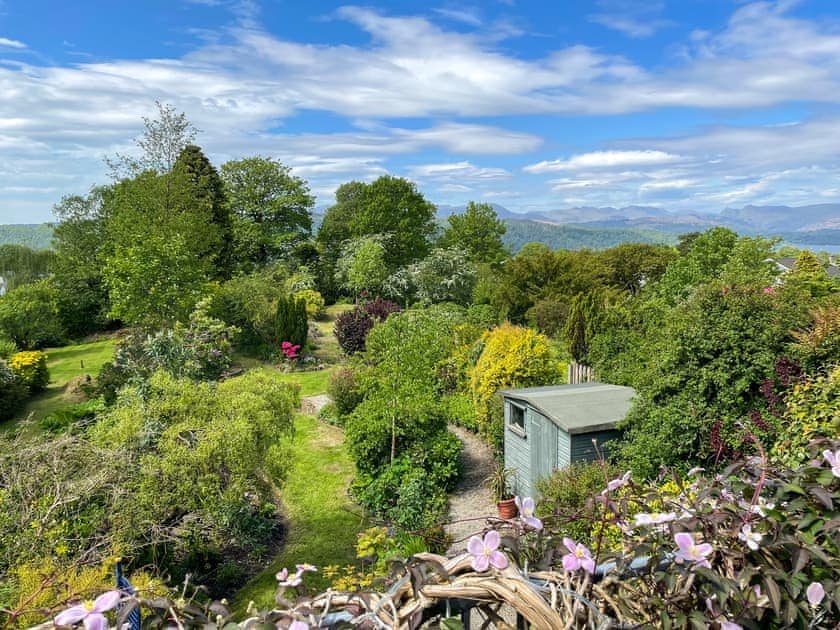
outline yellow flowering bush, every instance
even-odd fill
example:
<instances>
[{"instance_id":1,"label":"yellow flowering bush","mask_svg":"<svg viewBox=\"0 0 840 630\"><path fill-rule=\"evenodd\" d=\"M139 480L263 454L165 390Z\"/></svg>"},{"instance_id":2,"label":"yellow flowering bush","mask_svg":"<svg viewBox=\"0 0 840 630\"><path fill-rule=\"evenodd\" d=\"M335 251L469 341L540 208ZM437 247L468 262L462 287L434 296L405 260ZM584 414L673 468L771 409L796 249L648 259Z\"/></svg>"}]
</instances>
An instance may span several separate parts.
<instances>
[{"instance_id":1,"label":"yellow flowering bush","mask_svg":"<svg viewBox=\"0 0 840 630\"><path fill-rule=\"evenodd\" d=\"M507 387L521 387L563 383L562 364L556 359L546 336L530 329L506 323L485 333L479 342L483 348L470 377L470 386L480 429L495 442L500 443L503 429L503 421L499 414L493 414L493 400L498 390Z\"/></svg>"},{"instance_id":2,"label":"yellow flowering bush","mask_svg":"<svg viewBox=\"0 0 840 630\"><path fill-rule=\"evenodd\" d=\"M47 355L40 351L23 351L17 353L12 356L9 362L9 366L26 386L32 394L39 392L45 389L49 382L49 374L47 364Z\"/></svg>"}]
</instances>

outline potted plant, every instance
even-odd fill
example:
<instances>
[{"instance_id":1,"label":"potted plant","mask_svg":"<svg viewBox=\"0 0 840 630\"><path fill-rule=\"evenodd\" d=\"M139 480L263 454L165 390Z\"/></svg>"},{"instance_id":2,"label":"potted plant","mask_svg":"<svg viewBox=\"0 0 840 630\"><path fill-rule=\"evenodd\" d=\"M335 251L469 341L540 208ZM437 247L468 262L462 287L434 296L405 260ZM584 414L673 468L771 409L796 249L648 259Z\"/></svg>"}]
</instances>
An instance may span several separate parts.
<instances>
[{"instance_id":1,"label":"potted plant","mask_svg":"<svg viewBox=\"0 0 840 630\"><path fill-rule=\"evenodd\" d=\"M511 483L515 475L515 471L499 463L492 474L486 480L495 501L501 518L510 519L515 517L518 511L512 490Z\"/></svg>"}]
</instances>

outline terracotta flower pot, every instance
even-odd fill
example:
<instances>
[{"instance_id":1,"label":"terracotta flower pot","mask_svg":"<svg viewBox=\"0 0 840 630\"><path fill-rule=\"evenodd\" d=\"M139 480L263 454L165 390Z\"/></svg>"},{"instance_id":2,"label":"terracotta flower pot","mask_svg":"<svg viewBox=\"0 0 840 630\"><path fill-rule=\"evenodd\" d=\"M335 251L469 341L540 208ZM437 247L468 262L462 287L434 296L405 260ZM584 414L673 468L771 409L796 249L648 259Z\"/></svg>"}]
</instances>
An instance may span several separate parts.
<instances>
[{"instance_id":1,"label":"terracotta flower pot","mask_svg":"<svg viewBox=\"0 0 840 630\"><path fill-rule=\"evenodd\" d=\"M500 517L506 519L511 519L516 517L518 513L518 509L514 498L510 498L501 501L497 503L497 506Z\"/></svg>"}]
</instances>

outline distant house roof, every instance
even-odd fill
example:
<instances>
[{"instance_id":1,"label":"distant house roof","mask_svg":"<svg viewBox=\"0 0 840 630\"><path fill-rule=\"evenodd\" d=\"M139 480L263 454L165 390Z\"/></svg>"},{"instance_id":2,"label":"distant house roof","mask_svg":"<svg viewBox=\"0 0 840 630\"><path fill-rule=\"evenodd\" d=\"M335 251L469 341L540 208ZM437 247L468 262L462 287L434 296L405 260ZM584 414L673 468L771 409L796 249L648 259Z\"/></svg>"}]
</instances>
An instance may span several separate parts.
<instances>
[{"instance_id":1,"label":"distant house roof","mask_svg":"<svg viewBox=\"0 0 840 630\"><path fill-rule=\"evenodd\" d=\"M625 417L630 408L632 399L636 391L629 387L592 382L574 385L562 385L505 390L498 392L507 398L523 401L548 418L569 434L576 434L615 429L617 423Z\"/></svg>"},{"instance_id":2,"label":"distant house roof","mask_svg":"<svg viewBox=\"0 0 840 630\"><path fill-rule=\"evenodd\" d=\"M790 272L795 266L796 262L796 258L790 257L782 257L777 259L770 258L766 260L775 263L778 269L783 272ZM831 278L840 278L840 267L830 262L825 268L827 275Z\"/></svg>"},{"instance_id":3,"label":"distant house roof","mask_svg":"<svg viewBox=\"0 0 840 630\"><path fill-rule=\"evenodd\" d=\"M796 262L796 258L792 257L783 257L775 259L770 259L778 265L781 269L785 271L789 271L793 269Z\"/></svg>"}]
</instances>

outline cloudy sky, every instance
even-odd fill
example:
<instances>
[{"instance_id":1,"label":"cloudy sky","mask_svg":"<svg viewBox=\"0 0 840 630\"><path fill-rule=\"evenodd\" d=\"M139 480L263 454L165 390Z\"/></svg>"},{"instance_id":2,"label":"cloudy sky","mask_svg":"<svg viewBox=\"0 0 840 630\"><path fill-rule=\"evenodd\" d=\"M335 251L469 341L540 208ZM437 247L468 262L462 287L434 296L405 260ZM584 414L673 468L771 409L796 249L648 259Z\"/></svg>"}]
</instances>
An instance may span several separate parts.
<instances>
[{"instance_id":1,"label":"cloudy sky","mask_svg":"<svg viewBox=\"0 0 840 630\"><path fill-rule=\"evenodd\" d=\"M0 224L50 221L52 205L62 196L108 181L102 156L133 151L132 139L142 131L141 117L155 114L155 99L175 105L201 130L198 141L215 163L250 155L275 156L306 178L324 206L339 183L391 173L413 179L433 203L458 204L471 200L496 202L516 211L598 205L653 205L675 210L715 212L727 206L840 202L840 4L835 0L745 2L737 0L594 0L590 2L496 0L468 3L455 0L394 1L360 5L298 0L0 0Z\"/></svg>"}]
</instances>

